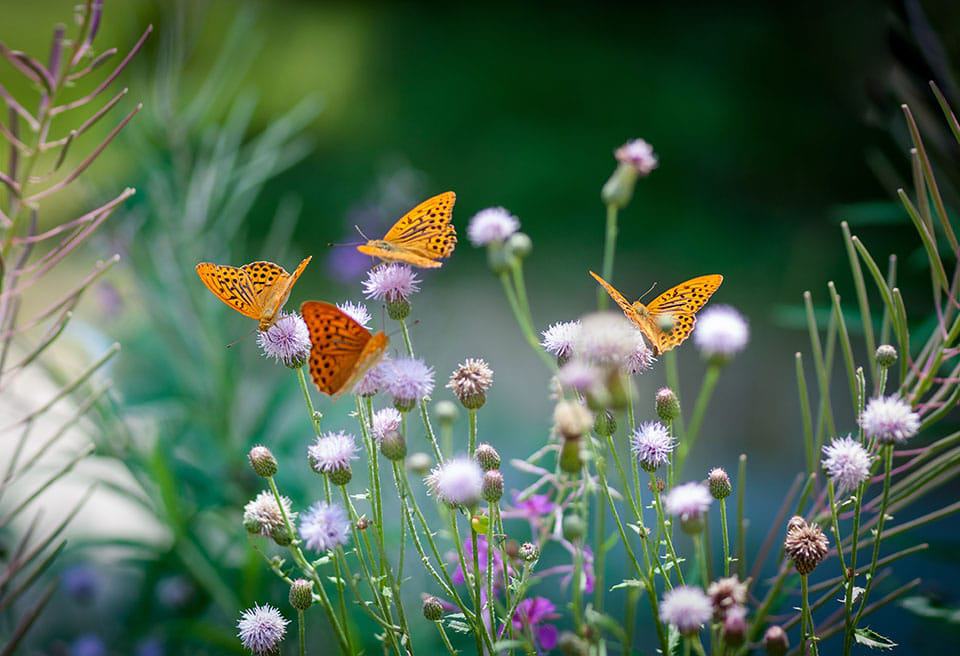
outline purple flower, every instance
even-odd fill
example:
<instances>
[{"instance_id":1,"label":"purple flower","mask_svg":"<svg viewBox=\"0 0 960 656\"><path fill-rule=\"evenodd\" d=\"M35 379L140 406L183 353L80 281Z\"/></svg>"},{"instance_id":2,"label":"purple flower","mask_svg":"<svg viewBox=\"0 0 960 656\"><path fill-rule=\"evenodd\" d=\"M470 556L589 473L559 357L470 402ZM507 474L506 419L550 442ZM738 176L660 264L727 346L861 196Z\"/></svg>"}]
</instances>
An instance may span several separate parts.
<instances>
[{"instance_id":1,"label":"purple flower","mask_svg":"<svg viewBox=\"0 0 960 656\"><path fill-rule=\"evenodd\" d=\"M345 510L339 504L330 504L322 501L314 504L301 516L299 531L301 537L308 548L317 552L325 552L346 544L348 540L351 526L350 521Z\"/></svg>"},{"instance_id":2,"label":"purple flower","mask_svg":"<svg viewBox=\"0 0 960 656\"><path fill-rule=\"evenodd\" d=\"M712 306L704 311L698 319L696 327L693 334L694 342L705 358L710 359L728 360L745 348L749 339L749 327L744 317L733 307L724 305Z\"/></svg>"},{"instance_id":3,"label":"purple flower","mask_svg":"<svg viewBox=\"0 0 960 656\"><path fill-rule=\"evenodd\" d=\"M382 264L370 270L366 279L363 284L365 296L369 299L380 300L390 302L406 301L414 293L419 291L419 280L411 267L405 264L391 263L389 264Z\"/></svg>"},{"instance_id":4,"label":"purple flower","mask_svg":"<svg viewBox=\"0 0 960 656\"><path fill-rule=\"evenodd\" d=\"M386 387L385 380L388 367L393 363L386 357L369 369L354 387L353 392L357 395L366 397L370 397L374 396Z\"/></svg>"},{"instance_id":5,"label":"purple flower","mask_svg":"<svg viewBox=\"0 0 960 656\"><path fill-rule=\"evenodd\" d=\"M284 618L278 610L269 604L257 605L243 612L237 625L238 629L238 635L244 647L257 656L266 656L276 653L286 633L286 627L289 622Z\"/></svg>"},{"instance_id":6,"label":"purple flower","mask_svg":"<svg viewBox=\"0 0 960 656\"><path fill-rule=\"evenodd\" d=\"M515 501L515 508L523 514L523 516L529 519L539 519L553 513L555 505L546 494L534 494L521 501Z\"/></svg>"},{"instance_id":7,"label":"purple flower","mask_svg":"<svg viewBox=\"0 0 960 656\"><path fill-rule=\"evenodd\" d=\"M336 306L355 321L366 329L370 329L371 315L364 304L347 301L343 303L337 303Z\"/></svg>"},{"instance_id":8,"label":"purple flower","mask_svg":"<svg viewBox=\"0 0 960 656\"><path fill-rule=\"evenodd\" d=\"M913 411L908 403L896 396L882 397L871 399L860 416L859 422L866 436L877 440L883 444L901 444L918 433L920 428L919 415Z\"/></svg>"},{"instance_id":9,"label":"purple flower","mask_svg":"<svg viewBox=\"0 0 960 656\"><path fill-rule=\"evenodd\" d=\"M541 344L545 350L559 359L564 360L570 358L573 354L573 347L577 333L581 326L580 321L556 322L542 332L542 339Z\"/></svg>"},{"instance_id":10,"label":"purple flower","mask_svg":"<svg viewBox=\"0 0 960 656\"><path fill-rule=\"evenodd\" d=\"M481 499L483 480L483 472L478 463L468 457L455 457L447 460L436 466L426 478L425 481L431 494L439 501L451 506L473 506Z\"/></svg>"},{"instance_id":11,"label":"purple flower","mask_svg":"<svg viewBox=\"0 0 960 656\"><path fill-rule=\"evenodd\" d=\"M491 552L485 535L477 535L477 551L481 578L486 577L488 558ZM499 550L495 548L492 550L493 572L493 579L495 586L503 582L503 563L502 556ZM472 573L473 569L473 552L472 539L467 538L463 542L464 558L468 571ZM465 583L466 579L463 569L458 564L451 577L453 582L458 585Z\"/></svg>"},{"instance_id":12,"label":"purple flower","mask_svg":"<svg viewBox=\"0 0 960 656\"><path fill-rule=\"evenodd\" d=\"M298 313L283 315L271 326L267 330L258 332L257 342L264 356L282 363L286 366L295 368L303 365L309 357L311 346L309 331L305 323Z\"/></svg>"},{"instance_id":13,"label":"purple flower","mask_svg":"<svg viewBox=\"0 0 960 656\"><path fill-rule=\"evenodd\" d=\"M691 635L697 633L703 625L709 622L713 615L713 607L710 599L700 588L682 585L674 588L666 592L660 606L660 616L664 622L673 626L683 635Z\"/></svg>"},{"instance_id":14,"label":"purple flower","mask_svg":"<svg viewBox=\"0 0 960 656\"><path fill-rule=\"evenodd\" d=\"M712 497L707 486L699 482L690 482L673 488L663 499L664 508L668 514L678 518L684 528L695 528L701 518L708 510L713 501Z\"/></svg>"},{"instance_id":15,"label":"purple flower","mask_svg":"<svg viewBox=\"0 0 960 656\"><path fill-rule=\"evenodd\" d=\"M355 439L352 435L342 432L329 432L317 438L314 444L308 447L308 459L313 469L318 473L328 474L332 472L345 470L350 467L350 461L357 458L357 447Z\"/></svg>"},{"instance_id":16,"label":"purple flower","mask_svg":"<svg viewBox=\"0 0 960 656\"><path fill-rule=\"evenodd\" d=\"M79 602L90 603L97 597L101 585L100 577L96 569L84 563L71 566L64 571L61 578L64 589L70 597Z\"/></svg>"},{"instance_id":17,"label":"purple flower","mask_svg":"<svg viewBox=\"0 0 960 656\"><path fill-rule=\"evenodd\" d=\"M373 413L371 431L374 439L379 446L385 434L392 431L399 431L402 421L402 414L393 407L387 407Z\"/></svg>"},{"instance_id":18,"label":"purple flower","mask_svg":"<svg viewBox=\"0 0 960 656\"><path fill-rule=\"evenodd\" d=\"M559 632L555 626L546 622L560 617L553 603L547 598L538 596L522 600L517 606L512 619L515 630L522 633L528 631L533 634L537 648L548 651L553 649L556 645Z\"/></svg>"},{"instance_id":19,"label":"purple flower","mask_svg":"<svg viewBox=\"0 0 960 656\"><path fill-rule=\"evenodd\" d=\"M625 366L629 359L635 355L643 341L642 335L621 313L599 312L588 315L581 320L581 326L574 339L574 351L576 355L596 365L618 367Z\"/></svg>"},{"instance_id":20,"label":"purple flower","mask_svg":"<svg viewBox=\"0 0 960 656\"><path fill-rule=\"evenodd\" d=\"M615 151L615 158L622 164L630 166L635 169L638 174L643 176L647 175L658 166L658 160L651 145L643 139L635 139L627 142Z\"/></svg>"},{"instance_id":21,"label":"purple flower","mask_svg":"<svg viewBox=\"0 0 960 656\"><path fill-rule=\"evenodd\" d=\"M393 397L395 405L408 409L432 393L434 386L434 370L421 360L413 358L400 358L384 364L384 378L385 390Z\"/></svg>"},{"instance_id":22,"label":"purple flower","mask_svg":"<svg viewBox=\"0 0 960 656\"><path fill-rule=\"evenodd\" d=\"M668 463L676 444L670 435L669 430L660 422L649 421L643 423L635 430L630 439L632 451L638 459L639 463L644 470L651 472Z\"/></svg>"},{"instance_id":23,"label":"purple flower","mask_svg":"<svg viewBox=\"0 0 960 656\"><path fill-rule=\"evenodd\" d=\"M652 350L647 345L642 336L638 341L634 352L626 358L624 365L624 370L631 375L639 375L651 369L655 360Z\"/></svg>"},{"instance_id":24,"label":"purple flower","mask_svg":"<svg viewBox=\"0 0 960 656\"><path fill-rule=\"evenodd\" d=\"M580 393L585 394L602 386L603 382L602 373L599 368L587 362L577 359L571 359L564 364L557 373L557 381L562 386Z\"/></svg>"},{"instance_id":25,"label":"purple flower","mask_svg":"<svg viewBox=\"0 0 960 656\"><path fill-rule=\"evenodd\" d=\"M69 656L107 656L108 651L106 645L100 637L91 633L80 636L69 647Z\"/></svg>"},{"instance_id":26,"label":"purple flower","mask_svg":"<svg viewBox=\"0 0 960 656\"><path fill-rule=\"evenodd\" d=\"M285 528L284 513L291 523L297 514L291 511L291 500L286 497L280 497L283 509L278 504L274 495L269 491L262 491L252 500L245 505L243 515L243 523L249 532L269 537L275 532Z\"/></svg>"},{"instance_id":27,"label":"purple flower","mask_svg":"<svg viewBox=\"0 0 960 656\"><path fill-rule=\"evenodd\" d=\"M839 495L854 490L869 477L872 462L872 458L865 448L856 440L849 435L843 438L833 438L830 444L823 447L824 458L822 462L823 468L834 483Z\"/></svg>"},{"instance_id":28,"label":"purple flower","mask_svg":"<svg viewBox=\"0 0 960 656\"><path fill-rule=\"evenodd\" d=\"M502 243L519 229L520 225L519 220L502 207L495 207L482 210L472 217L467 228L468 237L474 246L483 246L493 243Z\"/></svg>"}]
</instances>

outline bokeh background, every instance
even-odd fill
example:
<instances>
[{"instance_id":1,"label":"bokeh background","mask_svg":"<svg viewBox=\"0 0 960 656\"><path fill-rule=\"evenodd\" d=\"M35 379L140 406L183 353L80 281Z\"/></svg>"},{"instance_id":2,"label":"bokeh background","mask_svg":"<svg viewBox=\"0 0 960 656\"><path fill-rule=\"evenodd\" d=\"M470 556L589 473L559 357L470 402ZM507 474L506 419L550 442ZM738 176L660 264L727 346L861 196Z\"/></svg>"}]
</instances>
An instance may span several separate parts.
<instances>
[{"instance_id":1,"label":"bokeh background","mask_svg":"<svg viewBox=\"0 0 960 656\"><path fill-rule=\"evenodd\" d=\"M722 272L727 279L714 301L735 305L750 318L752 346L724 372L704 435L689 465L691 475L718 464L732 470L741 451L750 454L748 512L758 526L751 538L756 545L803 458L793 367L794 352L809 347L798 304L808 288L826 316L826 282L833 279L852 306L853 292L838 222L847 219L877 256L897 252L908 306L926 307L922 252L907 218L890 200L908 172L900 102L910 102L927 131L951 201L957 163L924 86L932 78L953 98L959 11L949 2L756 3L735 8L714 3L603 5L488 4L457 8L433 3L194 1L109 1L99 47L128 47L148 23L156 28L143 54L122 79L145 110L76 189L76 203L128 184L139 193L97 238L88 260L120 252L124 261L72 324L69 347L84 351L118 339L125 350L111 373L120 391L93 435L98 455L76 471L72 485L107 479L74 528L74 540L60 567L64 594L33 635L33 651L52 654L229 653L240 650L233 636L236 611L255 602L285 603L285 594L239 529L240 510L259 485L243 464L247 447L263 441L283 456L282 484L292 497L308 502L318 490L301 457L308 435L293 378L259 357L249 337L227 352L222 345L246 334L248 322L220 307L193 276L192 264L201 259L238 263L266 257L290 268L307 253L315 258L294 291L291 306L307 299L358 300L364 261L330 242L357 242L355 226L374 234L423 197L455 189L461 246L442 270L423 274L423 292L415 298L413 338L442 380L463 357L484 356L496 371L496 383L481 417L481 438L520 458L546 440L550 408L546 374L523 341L483 254L465 240L466 220L481 208L500 204L516 214L535 245L526 274L538 328L582 314L595 304L595 287L585 272L600 265L604 214L598 191L615 166L611 151L630 137L651 141L661 161L622 215L615 281L629 296L706 272ZM51 25L70 19L69 0L3 1L0 40L21 50L44 51ZM928 576L922 592L949 607L958 600L944 573L956 573L957 533L950 519L925 531L934 548L895 577ZM872 619L915 653L931 653L958 628L891 608ZM692 398L703 367L692 348L680 353L683 393ZM664 381L659 368L640 380L640 409L652 415L652 392ZM321 401L328 426L346 425L348 408ZM78 272L65 270L49 283L48 294ZM522 488L529 480L508 472L507 487ZM47 493L52 505L71 491L61 487ZM956 487L927 500L932 505L956 495ZM319 612L310 635L324 641ZM18 91L8 69L0 80ZM99 640L104 651L81 652ZM417 597L417 576L405 586ZM435 638L424 626L424 646Z\"/></svg>"}]
</instances>

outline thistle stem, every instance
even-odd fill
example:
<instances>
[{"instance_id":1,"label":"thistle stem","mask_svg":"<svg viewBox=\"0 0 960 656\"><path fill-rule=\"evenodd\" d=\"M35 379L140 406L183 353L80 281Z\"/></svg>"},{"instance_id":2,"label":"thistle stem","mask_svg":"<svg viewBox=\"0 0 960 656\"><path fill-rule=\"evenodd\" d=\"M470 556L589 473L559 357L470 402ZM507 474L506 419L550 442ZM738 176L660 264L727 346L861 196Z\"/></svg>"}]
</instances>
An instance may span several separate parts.
<instances>
[{"instance_id":1,"label":"thistle stem","mask_svg":"<svg viewBox=\"0 0 960 656\"><path fill-rule=\"evenodd\" d=\"M616 205L612 204L608 204L606 208L606 226L603 257L602 268L602 275L605 281L611 282L613 277L616 246L618 231L618 209ZM602 287L598 287L597 292L598 309L602 311L607 308L609 298L605 291Z\"/></svg>"}]
</instances>

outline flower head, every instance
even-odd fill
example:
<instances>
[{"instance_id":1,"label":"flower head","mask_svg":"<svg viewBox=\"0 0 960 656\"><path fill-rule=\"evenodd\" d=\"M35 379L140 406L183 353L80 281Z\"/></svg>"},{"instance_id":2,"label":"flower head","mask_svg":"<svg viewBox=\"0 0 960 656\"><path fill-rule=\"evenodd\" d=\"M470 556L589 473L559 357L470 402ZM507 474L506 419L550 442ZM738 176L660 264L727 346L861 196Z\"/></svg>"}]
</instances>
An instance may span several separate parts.
<instances>
[{"instance_id":1,"label":"flower head","mask_svg":"<svg viewBox=\"0 0 960 656\"><path fill-rule=\"evenodd\" d=\"M702 517L708 510L713 501L712 497L706 485L698 482L691 482L674 487L663 499L664 507L667 513L680 519L681 525L686 531L694 533L699 531L702 527Z\"/></svg>"},{"instance_id":2,"label":"flower head","mask_svg":"<svg viewBox=\"0 0 960 656\"><path fill-rule=\"evenodd\" d=\"M346 512L342 506L321 501L314 504L303 513L299 526L299 533L305 544L310 549L317 552L325 552L346 544L348 540L351 524Z\"/></svg>"},{"instance_id":3,"label":"flower head","mask_svg":"<svg viewBox=\"0 0 960 656\"><path fill-rule=\"evenodd\" d=\"M350 317L364 328L369 329L372 319L370 314L365 305L350 301L336 304L337 308Z\"/></svg>"},{"instance_id":4,"label":"flower head","mask_svg":"<svg viewBox=\"0 0 960 656\"><path fill-rule=\"evenodd\" d=\"M288 622L281 614L279 610L268 604L264 604L245 610L237 624L239 637L244 647L257 656L266 656L279 653L279 647L285 636Z\"/></svg>"},{"instance_id":5,"label":"flower head","mask_svg":"<svg viewBox=\"0 0 960 656\"><path fill-rule=\"evenodd\" d=\"M854 490L869 477L872 462L872 458L865 448L856 440L849 435L843 438L834 438L829 445L823 447L824 458L822 462L823 467L836 487L839 495Z\"/></svg>"},{"instance_id":6,"label":"flower head","mask_svg":"<svg viewBox=\"0 0 960 656\"><path fill-rule=\"evenodd\" d=\"M95 568L85 563L78 563L65 570L61 576L62 586L69 596L78 602L89 603L96 599L99 594L102 584L100 576Z\"/></svg>"},{"instance_id":7,"label":"flower head","mask_svg":"<svg viewBox=\"0 0 960 656\"><path fill-rule=\"evenodd\" d=\"M860 416L859 422L867 437L876 439L883 444L901 444L918 433L920 428L919 415L913 411L908 403L894 395L871 399Z\"/></svg>"},{"instance_id":8,"label":"flower head","mask_svg":"<svg viewBox=\"0 0 960 656\"><path fill-rule=\"evenodd\" d=\"M631 375L639 375L651 369L655 360L653 352L641 337L637 342L635 350L626 359L624 363L624 370Z\"/></svg>"},{"instance_id":9,"label":"flower head","mask_svg":"<svg viewBox=\"0 0 960 656\"><path fill-rule=\"evenodd\" d=\"M278 531L285 529L284 514L292 522L296 514L291 511L291 501L286 497L281 497L282 511L271 491L262 491L252 500L244 506L243 522L248 532L268 537L276 535Z\"/></svg>"},{"instance_id":10,"label":"flower head","mask_svg":"<svg viewBox=\"0 0 960 656\"><path fill-rule=\"evenodd\" d=\"M372 419L372 435L378 446L388 432L399 430L402 422L402 414L393 407L386 407L374 413Z\"/></svg>"},{"instance_id":11,"label":"flower head","mask_svg":"<svg viewBox=\"0 0 960 656\"><path fill-rule=\"evenodd\" d=\"M502 207L495 207L482 210L473 216L469 223L467 231L470 240L474 246L483 246L493 243L502 243L519 229L520 225L519 220Z\"/></svg>"},{"instance_id":12,"label":"flower head","mask_svg":"<svg viewBox=\"0 0 960 656\"><path fill-rule=\"evenodd\" d=\"M698 319L693 336L696 345L706 359L723 362L730 359L746 347L749 337L749 328L745 319L737 310L730 306L720 305L711 307L704 311Z\"/></svg>"},{"instance_id":13,"label":"flower head","mask_svg":"<svg viewBox=\"0 0 960 656\"><path fill-rule=\"evenodd\" d=\"M598 367L579 359L574 358L566 362L557 373L557 380L562 386L583 394L600 389L603 384L602 372Z\"/></svg>"},{"instance_id":14,"label":"flower head","mask_svg":"<svg viewBox=\"0 0 960 656\"><path fill-rule=\"evenodd\" d=\"M790 520L784 545L784 550L786 554L793 562L799 574L806 575L813 571L828 553L829 543L827 538L818 524L809 524L800 517L795 517Z\"/></svg>"},{"instance_id":15,"label":"flower head","mask_svg":"<svg viewBox=\"0 0 960 656\"><path fill-rule=\"evenodd\" d=\"M503 582L503 559L500 551L494 543L494 549L490 549L485 535L477 535L477 551L480 575L485 578L487 570L488 558L492 558L494 583ZM464 559L468 572L473 573L473 551L472 538L467 538L463 542ZM461 585L465 583L466 579L463 569L458 565L450 577L454 584Z\"/></svg>"},{"instance_id":16,"label":"flower head","mask_svg":"<svg viewBox=\"0 0 960 656\"><path fill-rule=\"evenodd\" d=\"M558 637L558 629L553 625L546 622L561 616L556 613L556 607L548 598L538 596L526 598L519 603L512 618L513 627L521 634L528 630L533 634L539 650L550 651L556 646Z\"/></svg>"},{"instance_id":17,"label":"flower head","mask_svg":"<svg viewBox=\"0 0 960 656\"><path fill-rule=\"evenodd\" d=\"M434 370L421 360L413 358L401 358L391 361L384 369L384 381L386 391L393 397L395 405L402 410L409 410L418 402L431 394L434 387Z\"/></svg>"},{"instance_id":18,"label":"flower head","mask_svg":"<svg viewBox=\"0 0 960 656\"><path fill-rule=\"evenodd\" d=\"M264 356L268 357L289 367L296 368L302 366L309 357L311 346L309 331L305 323L299 314L282 314L267 330L257 332L257 342Z\"/></svg>"},{"instance_id":19,"label":"flower head","mask_svg":"<svg viewBox=\"0 0 960 656\"><path fill-rule=\"evenodd\" d=\"M312 468L318 473L327 475L334 484L341 485L348 483L351 476L350 461L357 458L358 449L354 436L342 431L340 432L329 432L317 438L313 445L308 447L308 460Z\"/></svg>"},{"instance_id":20,"label":"flower head","mask_svg":"<svg viewBox=\"0 0 960 656\"><path fill-rule=\"evenodd\" d=\"M104 641L98 636L92 633L88 633L80 636L71 643L69 650L69 656L107 656L108 652Z\"/></svg>"},{"instance_id":21,"label":"flower head","mask_svg":"<svg viewBox=\"0 0 960 656\"><path fill-rule=\"evenodd\" d=\"M651 145L643 139L635 139L627 142L620 147L615 152L615 157L619 163L630 166L641 176L645 176L652 172L658 165L658 160Z\"/></svg>"},{"instance_id":22,"label":"flower head","mask_svg":"<svg viewBox=\"0 0 960 656\"><path fill-rule=\"evenodd\" d=\"M581 325L580 321L568 321L562 322L554 323L541 333L543 338L541 344L545 350L555 356L558 360L565 361L573 355L574 342Z\"/></svg>"},{"instance_id":23,"label":"flower head","mask_svg":"<svg viewBox=\"0 0 960 656\"><path fill-rule=\"evenodd\" d=\"M387 368L393 363L386 357L369 369L357 383L354 387L353 392L357 395L365 397L370 397L374 396L386 387L386 376Z\"/></svg>"},{"instance_id":24,"label":"flower head","mask_svg":"<svg viewBox=\"0 0 960 656\"><path fill-rule=\"evenodd\" d=\"M732 493L732 484L729 476L723 468L717 467L712 469L708 473L707 482L710 493L715 499L720 500L725 498Z\"/></svg>"},{"instance_id":25,"label":"flower head","mask_svg":"<svg viewBox=\"0 0 960 656\"><path fill-rule=\"evenodd\" d=\"M707 592L711 599L714 611L714 616L718 621L722 621L730 610L741 607L746 603L747 589L746 584L740 581L738 577L735 575L730 577L720 578L709 585Z\"/></svg>"},{"instance_id":26,"label":"flower head","mask_svg":"<svg viewBox=\"0 0 960 656\"><path fill-rule=\"evenodd\" d=\"M664 596L660 606L660 616L662 621L675 627L682 635L692 635L698 633L702 626L710 621L713 615L713 607L710 599L700 588L685 585L681 585L667 591Z\"/></svg>"},{"instance_id":27,"label":"flower head","mask_svg":"<svg viewBox=\"0 0 960 656\"><path fill-rule=\"evenodd\" d=\"M475 358L469 358L460 364L450 377L447 388L451 389L463 405L469 409L478 409L484 405L486 398L486 393L493 383L493 371L483 359Z\"/></svg>"},{"instance_id":28,"label":"flower head","mask_svg":"<svg viewBox=\"0 0 960 656\"><path fill-rule=\"evenodd\" d=\"M413 269L408 265L396 263L382 264L370 270L366 279L363 284L365 296L369 299L381 300L390 303L408 300L411 295L419 291L419 281Z\"/></svg>"},{"instance_id":29,"label":"flower head","mask_svg":"<svg viewBox=\"0 0 960 656\"><path fill-rule=\"evenodd\" d=\"M666 426L659 422L648 421L641 424L633 433L630 439L632 450L642 468L648 472L652 472L669 462L669 458L676 444L672 438Z\"/></svg>"},{"instance_id":30,"label":"flower head","mask_svg":"<svg viewBox=\"0 0 960 656\"><path fill-rule=\"evenodd\" d=\"M483 481L483 470L474 460L464 457L455 457L447 460L436 466L426 478L425 481L431 494L443 503L452 506L472 506L481 500Z\"/></svg>"},{"instance_id":31,"label":"flower head","mask_svg":"<svg viewBox=\"0 0 960 656\"><path fill-rule=\"evenodd\" d=\"M574 351L577 355L596 365L617 367L624 366L628 360L635 355L643 339L640 333L621 313L599 312L588 315L581 320L581 326L574 339Z\"/></svg>"}]
</instances>

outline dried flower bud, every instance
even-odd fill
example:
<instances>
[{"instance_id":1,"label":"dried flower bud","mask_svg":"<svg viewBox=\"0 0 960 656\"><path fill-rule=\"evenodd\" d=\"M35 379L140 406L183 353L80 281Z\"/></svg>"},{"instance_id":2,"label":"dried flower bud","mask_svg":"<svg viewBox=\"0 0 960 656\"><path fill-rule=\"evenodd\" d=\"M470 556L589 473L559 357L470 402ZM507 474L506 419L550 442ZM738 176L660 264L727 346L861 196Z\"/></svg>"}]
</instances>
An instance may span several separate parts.
<instances>
[{"instance_id":1,"label":"dried flower bud","mask_svg":"<svg viewBox=\"0 0 960 656\"><path fill-rule=\"evenodd\" d=\"M679 417L680 413L680 406L679 401L675 393L669 387L664 387L657 392L655 402L656 412L661 421L668 423Z\"/></svg>"},{"instance_id":2,"label":"dried flower bud","mask_svg":"<svg viewBox=\"0 0 960 656\"><path fill-rule=\"evenodd\" d=\"M358 518L355 524L356 529L360 531L364 531L371 525L371 521L367 517L363 516Z\"/></svg>"},{"instance_id":3,"label":"dried flower bud","mask_svg":"<svg viewBox=\"0 0 960 656\"><path fill-rule=\"evenodd\" d=\"M436 596L429 596L423 599L422 611L425 618L430 621L439 621L443 618L444 612L444 608L442 603Z\"/></svg>"},{"instance_id":4,"label":"dried flower bud","mask_svg":"<svg viewBox=\"0 0 960 656\"><path fill-rule=\"evenodd\" d=\"M657 494L662 493L664 490L666 485L664 479L657 477L648 483L648 488L652 493Z\"/></svg>"},{"instance_id":5,"label":"dried flower bud","mask_svg":"<svg viewBox=\"0 0 960 656\"><path fill-rule=\"evenodd\" d=\"M785 553L793 562L798 573L805 576L812 572L827 555L829 544L826 536L818 524L811 524L794 522L792 518L784 544Z\"/></svg>"},{"instance_id":6,"label":"dried flower bud","mask_svg":"<svg viewBox=\"0 0 960 656\"><path fill-rule=\"evenodd\" d=\"M477 461L485 471L489 471L499 469L501 464L501 459L497 450L489 444L483 443L475 448L474 456Z\"/></svg>"},{"instance_id":7,"label":"dried flower bud","mask_svg":"<svg viewBox=\"0 0 960 656\"><path fill-rule=\"evenodd\" d=\"M562 445L559 462L560 467L563 472L571 474L579 473L582 468L583 464L581 453L581 445L579 440L567 440Z\"/></svg>"},{"instance_id":8,"label":"dried flower bud","mask_svg":"<svg viewBox=\"0 0 960 656\"><path fill-rule=\"evenodd\" d=\"M395 461L401 460L406 456L407 450L405 439L398 431L393 430L385 433L380 443L380 448L381 452L388 460Z\"/></svg>"},{"instance_id":9,"label":"dried flower bud","mask_svg":"<svg viewBox=\"0 0 960 656\"><path fill-rule=\"evenodd\" d=\"M617 424L613 413L608 410L603 410L597 413L594 424L594 431L599 435L605 437L613 435L616 432Z\"/></svg>"},{"instance_id":10,"label":"dried flower bud","mask_svg":"<svg viewBox=\"0 0 960 656\"><path fill-rule=\"evenodd\" d=\"M789 640L785 631L779 625L771 625L765 633L763 643L768 656L784 656L789 649Z\"/></svg>"},{"instance_id":11,"label":"dried flower bud","mask_svg":"<svg viewBox=\"0 0 960 656\"><path fill-rule=\"evenodd\" d=\"M520 232L516 232L507 239L506 247L510 254L519 259L527 257L532 251L532 240L527 234Z\"/></svg>"},{"instance_id":12,"label":"dried flower bud","mask_svg":"<svg viewBox=\"0 0 960 656\"><path fill-rule=\"evenodd\" d=\"M270 450L266 446L258 445L250 449L248 454L248 458L252 468L258 476L265 478L273 477L278 472L278 464L276 459Z\"/></svg>"},{"instance_id":13,"label":"dried flower bud","mask_svg":"<svg viewBox=\"0 0 960 656\"><path fill-rule=\"evenodd\" d=\"M433 464L433 459L429 454L422 452L415 452L407 457L406 462L407 469L413 473L421 476L429 472Z\"/></svg>"},{"instance_id":14,"label":"dried flower bud","mask_svg":"<svg viewBox=\"0 0 960 656\"><path fill-rule=\"evenodd\" d=\"M878 347L876 351L876 360L878 365L883 368L886 369L892 366L898 359L898 354L896 349L892 345L884 344Z\"/></svg>"},{"instance_id":15,"label":"dried flower bud","mask_svg":"<svg viewBox=\"0 0 960 656\"><path fill-rule=\"evenodd\" d=\"M711 495L716 499L720 500L724 499L730 495L732 491L732 485L728 474L721 468L713 468L708 475L708 485Z\"/></svg>"},{"instance_id":16,"label":"dried flower bud","mask_svg":"<svg viewBox=\"0 0 960 656\"><path fill-rule=\"evenodd\" d=\"M563 400L558 403L554 410L554 424L557 432L567 440L576 440L590 430L593 424L593 418L588 409L578 402Z\"/></svg>"},{"instance_id":17,"label":"dried flower bud","mask_svg":"<svg viewBox=\"0 0 960 656\"><path fill-rule=\"evenodd\" d=\"M459 411L455 403L448 400L440 400L434 406L434 414L439 422L442 423L451 424L457 420L459 413Z\"/></svg>"},{"instance_id":18,"label":"dried flower bud","mask_svg":"<svg viewBox=\"0 0 960 656\"><path fill-rule=\"evenodd\" d=\"M465 408L472 410L480 409L486 402L486 394L493 382L493 371L483 359L475 358L469 358L459 365L452 375L447 385L454 393Z\"/></svg>"},{"instance_id":19,"label":"dried flower bud","mask_svg":"<svg viewBox=\"0 0 960 656\"><path fill-rule=\"evenodd\" d=\"M582 539L586 532L586 523L579 515L573 514L568 514L563 518L562 525L562 531L564 538L570 541L576 541Z\"/></svg>"},{"instance_id":20,"label":"dried flower bud","mask_svg":"<svg viewBox=\"0 0 960 656\"><path fill-rule=\"evenodd\" d=\"M313 602L312 583L305 579L297 579L290 585L289 596L289 603L296 609L301 611L309 609Z\"/></svg>"},{"instance_id":21,"label":"dried flower bud","mask_svg":"<svg viewBox=\"0 0 960 656\"><path fill-rule=\"evenodd\" d=\"M521 559L529 563L537 561L540 556L540 551L536 544L530 542L526 542L519 546L518 554Z\"/></svg>"},{"instance_id":22,"label":"dried flower bud","mask_svg":"<svg viewBox=\"0 0 960 656\"><path fill-rule=\"evenodd\" d=\"M498 470L491 470L486 472L483 477L482 495L485 500L491 503L497 503L503 495L504 487L504 481L502 473Z\"/></svg>"}]
</instances>

